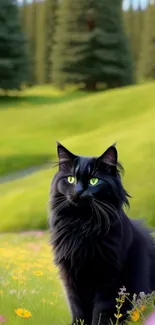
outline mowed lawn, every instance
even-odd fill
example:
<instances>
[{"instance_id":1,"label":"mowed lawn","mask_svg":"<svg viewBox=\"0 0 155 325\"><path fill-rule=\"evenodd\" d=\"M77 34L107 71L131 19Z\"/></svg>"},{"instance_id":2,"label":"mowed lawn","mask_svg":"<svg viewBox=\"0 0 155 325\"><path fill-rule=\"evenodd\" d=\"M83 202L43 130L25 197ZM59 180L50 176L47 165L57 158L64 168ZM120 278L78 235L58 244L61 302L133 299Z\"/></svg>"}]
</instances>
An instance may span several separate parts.
<instances>
[{"instance_id":1,"label":"mowed lawn","mask_svg":"<svg viewBox=\"0 0 155 325\"><path fill-rule=\"evenodd\" d=\"M94 94L85 94L78 93L74 90L53 93L53 89L48 87L37 87L28 91L23 97L25 102L16 101L4 102L0 110L0 174L8 174L14 170L23 169L57 159L56 154L56 140L67 146L73 153L88 155L99 155L116 140L119 153L119 159L123 164L125 171L123 179L124 186L132 196L130 200L131 208L127 213L134 218L145 218L151 225L155 226L155 129L155 83ZM56 170L51 166L26 177L0 184L0 231L8 231L47 228L47 209L51 179ZM52 101L53 96L57 101Z\"/></svg>"}]
</instances>

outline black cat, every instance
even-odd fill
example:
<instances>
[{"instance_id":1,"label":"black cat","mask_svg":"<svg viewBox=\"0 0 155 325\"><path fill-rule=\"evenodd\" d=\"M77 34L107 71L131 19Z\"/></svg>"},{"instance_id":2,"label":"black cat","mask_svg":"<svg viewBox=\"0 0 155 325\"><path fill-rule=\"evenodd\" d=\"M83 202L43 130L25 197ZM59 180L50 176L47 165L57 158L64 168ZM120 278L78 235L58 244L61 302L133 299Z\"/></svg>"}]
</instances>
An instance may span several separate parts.
<instances>
[{"instance_id":1,"label":"black cat","mask_svg":"<svg viewBox=\"0 0 155 325\"><path fill-rule=\"evenodd\" d=\"M147 294L155 290L155 246L152 238L147 229L140 225L140 222L133 221L128 218L123 210L123 204L129 205L128 200L129 196L123 187L120 176L121 166L117 160L117 151L114 145L110 147L99 157L86 157L74 155L59 143L58 144L59 170L52 181L51 190L51 209L52 215L50 219L50 223L52 236L52 243L55 255L55 262L59 269L62 280L66 289L72 316L72 323L76 323L76 320L84 320L86 325L96 325L111 324L111 320L117 320L114 318L116 299L120 287L125 286L127 291L131 294L143 292ZM123 313L126 313L129 306L124 304L124 308Z\"/></svg>"}]
</instances>

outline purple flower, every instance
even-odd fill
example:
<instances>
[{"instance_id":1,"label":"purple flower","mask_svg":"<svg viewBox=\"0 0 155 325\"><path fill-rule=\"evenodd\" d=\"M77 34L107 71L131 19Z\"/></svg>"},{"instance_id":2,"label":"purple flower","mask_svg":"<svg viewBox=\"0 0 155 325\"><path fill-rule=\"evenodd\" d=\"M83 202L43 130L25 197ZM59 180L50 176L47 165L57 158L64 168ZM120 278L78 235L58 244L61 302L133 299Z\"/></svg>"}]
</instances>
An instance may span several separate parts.
<instances>
[{"instance_id":1,"label":"purple flower","mask_svg":"<svg viewBox=\"0 0 155 325\"><path fill-rule=\"evenodd\" d=\"M155 325L155 312L154 311L151 315L151 317L150 315L146 321L145 321L144 325Z\"/></svg>"}]
</instances>

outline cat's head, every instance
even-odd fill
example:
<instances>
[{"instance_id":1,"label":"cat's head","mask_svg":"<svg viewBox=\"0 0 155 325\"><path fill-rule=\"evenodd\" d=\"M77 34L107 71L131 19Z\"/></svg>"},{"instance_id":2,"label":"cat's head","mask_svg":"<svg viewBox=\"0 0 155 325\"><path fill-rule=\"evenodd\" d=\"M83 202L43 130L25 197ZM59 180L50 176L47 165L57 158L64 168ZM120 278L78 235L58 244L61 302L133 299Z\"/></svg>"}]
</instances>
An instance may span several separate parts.
<instances>
[{"instance_id":1,"label":"cat's head","mask_svg":"<svg viewBox=\"0 0 155 325\"><path fill-rule=\"evenodd\" d=\"M55 176L52 183L52 190L55 198L60 199L59 202L64 199L66 200L67 206L74 205L75 207L90 206L92 202L101 207L105 207L109 212L111 208L120 209L124 203L128 204L127 196L128 196L122 185L120 175L121 166L118 162L118 154L115 145L110 146L103 154L98 157L87 157L75 155L59 143L57 143L57 148L59 163L58 161L59 170Z\"/></svg>"}]
</instances>

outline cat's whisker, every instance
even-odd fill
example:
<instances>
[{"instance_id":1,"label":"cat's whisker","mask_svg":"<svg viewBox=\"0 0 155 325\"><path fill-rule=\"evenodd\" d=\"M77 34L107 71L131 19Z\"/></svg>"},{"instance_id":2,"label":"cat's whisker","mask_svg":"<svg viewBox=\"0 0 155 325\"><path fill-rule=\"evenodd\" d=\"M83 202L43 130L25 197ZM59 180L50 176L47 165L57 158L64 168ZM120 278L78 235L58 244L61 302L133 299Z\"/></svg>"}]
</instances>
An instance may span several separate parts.
<instances>
[{"instance_id":1,"label":"cat's whisker","mask_svg":"<svg viewBox=\"0 0 155 325\"><path fill-rule=\"evenodd\" d=\"M103 206L115 217L118 219L120 219L120 215L118 213L117 209L113 206L112 205L110 206L111 205L104 203L106 202L103 202Z\"/></svg>"},{"instance_id":2,"label":"cat's whisker","mask_svg":"<svg viewBox=\"0 0 155 325\"><path fill-rule=\"evenodd\" d=\"M94 204L100 213L100 219L101 221L100 228L102 224L102 219L104 216L105 220L106 223L105 226L106 235L109 231L110 227L110 222L108 214L97 202L96 203L94 199Z\"/></svg>"},{"instance_id":3,"label":"cat's whisker","mask_svg":"<svg viewBox=\"0 0 155 325\"><path fill-rule=\"evenodd\" d=\"M109 211L114 212L116 212L117 211L115 207L111 204L103 201L97 200L95 197L94 199L95 201L100 204L109 209Z\"/></svg>"},{"instance_id":4,"label":"cat's whisker","mask_svg":"<svg viewBox=\"0 0 155 325\"><path fill-rule=\"evenodd\" d=\"M67 200L65 199L64 198L61 202L59 201L60 203L51 210L53 211L50 211L49 220L51 226L52 220L52 218L53 220L55 216L56 218L58 214L65 208L67 204Z\"/></svg>"},{"instance_id":5,"label":"cat's whisker","mask_svg":"<svg viewBox=\"0 0 155 325\"><path fill-rule=\"evenodd\" d=\"M87 229L86 236L87 237L93 234L97 229L98 228L97 225L95 227L91 227L91 232L90 229L88 226L92 224L92 220L94 216L94 212L96 215L95 207L93 207L93 204L90 204L91 209L92 211L90 219L85 223Z\"/></svg>"},{"instance_id":6,"label":"cat's whisker","mask_svg":"<svg viewBox=\"0 0 155 325\"><path fill-rule=\"evenodd\" d=\"M96 233L98 233L98 235L101 230L102 221L102 217L98 208L96 204L93 202L92 206L93 206L94 211L97 218L97 223L95 223L94 232L99 231Z\"/></svg>"},{"instance_id":7,"label":"cat's whisker","mask_svg":"<svg viewBox=\"0 0 155 325\"><path fill-rule=\"evenodd\" d=\"M94 232L99 231L97 233L98 235L101 229L101 216L100 212L96 206L94 204L94 209L97 219L98 223L96 225L94 229Z\"/></svg>"},{"instance_id":8,"label":"cat's whisker","mask_svg":"<svg viewBox=\"0 0 155 325\"><path fill-rule=\"evenodd\" d=\"M99 204L104 207L105 211L106 209L109 214L118 219L120 219L120 217L116 209L113 205L108 203L108 205L106 202L98 200L95 198L94 201L95 201Z\"/></svg>"},{"instance_id":9,"label":"cat's whisker","mask_svg":"<svg viewBox=\"0 0 155 325\"><path fill-rule=\"evenodd\" d=\"M59 205L54 208L54 213L58 214L63 208L66 204L67 202L67 200L63 200L63 201L59 203Z\"/></svg>"},{"instance_id":10,"label":"cat's whisker","mask_svg":"<svg viewBox=\"0 0 155 325\"><path fill-rule=\"evenodd\" d=\"M108 228L110 228L110 221L109 216L107 212L107 210L106 212L104 205L102 208L102 205L101 205L96 202L96 203L98 207L101 212L101 214L102 212L104 217L105 217L108 224Z\"/></svg>"},{"instance_id":11,"label":"cat's whisker","mask_svg":"<svg viewBox=\"0 0 155 325\"><path fill-rule=\"evenodd\" d=\"M53 209L54 207L54 209L59 206L59 204L67 200L65 199L67 198L62 197L61 199L61 197L55 200L50 202L52 206Z\"/></svg>"}]
</instances>

